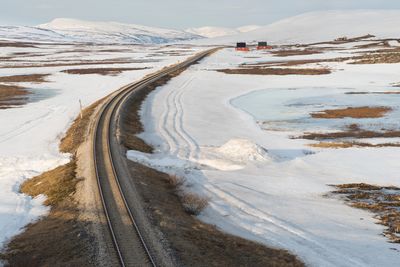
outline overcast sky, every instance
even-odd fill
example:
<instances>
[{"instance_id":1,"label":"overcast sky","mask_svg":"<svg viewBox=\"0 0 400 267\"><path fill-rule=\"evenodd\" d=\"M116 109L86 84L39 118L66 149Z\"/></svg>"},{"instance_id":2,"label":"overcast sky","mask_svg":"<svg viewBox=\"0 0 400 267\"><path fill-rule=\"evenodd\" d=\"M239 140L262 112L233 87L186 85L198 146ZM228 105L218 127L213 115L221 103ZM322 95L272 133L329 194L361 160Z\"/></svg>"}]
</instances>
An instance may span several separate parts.
<instances>
[{"instance_id":1,"label":"overcast sky","mask_svg":"<svg viewBox=\"0 0 400 267\"><path fill-rule=\"evenodd\" d=\"M161 27L183 29L190 27L209 26L217 26L234 27L252 24L264 25L282 18L310 11L337 9L400 9L400 0L394 0L197 0L75 0L0 0L0 24L7 25L35 25L47 22L58 17L105 21L115 21Z\"/></svg>"}]
</instances>

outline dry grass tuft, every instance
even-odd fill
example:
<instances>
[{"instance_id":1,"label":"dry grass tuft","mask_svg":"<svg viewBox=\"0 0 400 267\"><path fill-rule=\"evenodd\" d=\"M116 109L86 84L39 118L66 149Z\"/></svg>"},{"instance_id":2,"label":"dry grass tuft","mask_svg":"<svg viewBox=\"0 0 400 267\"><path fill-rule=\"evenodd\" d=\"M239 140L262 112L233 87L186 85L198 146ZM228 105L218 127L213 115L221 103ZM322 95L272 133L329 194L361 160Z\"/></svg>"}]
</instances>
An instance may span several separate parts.
<instances>
[{"instance_id":1,"label":"dry grass tuft","mask_svg":"<svg viewBox=\"0 0 400 267\"><path fill-rule=\"evenodd\" d=\"M198 215L207 207L208 203L208 199L194 193L183 193L180 197L182 204L182 205L184 209L188 214L197 216Z\"/></svg>"},{"instance_id":2,"label":"dry grass tuft","mask_svg":"<svg viewBox=\"0 0 400 267\"><path fill-rule=\"evenodd\" d=\"M341 109L327 110L322 111L310 114L314 118L332 119L345 118L349 117L352 118L378 118L382 117L387 113L393 110L389 107L369 107L365 106L363 107L350 107Z\"/></svg>"},{"instance_id":3,"label":"dry grass tuft","mask_svg":"<svg viewBox=\"0 0 400 267\"><path fill-rule=\"evenodd\" d=\"M225 69L217 70L218 72L222 72L228 74L233 74L256 75L323 75L330 74L332 70L325 68L289 68L261 68L257 67L256 68L252 68L230 69Z\"/></svg>"},{"instance_id":4,"label":"dry grass tuft","mask_svg":"<svg viewBox=\"0 0 400 267\"><path fill-rule=\"evenodd\" d=\"M170 186L175 192L179 199L183 208L188 214L197 216L201 213L208 204L208 199L197 194L192 192L185 192L184 186L186 183L186 178L175 175L169 175L167 181Z\"/></svg>"},{"instance_id":5,"label":"dry grass tuft","mask_svg":"<svg viewBox=\"0 0 400 267\"><path fill-rule=\"evenodd\" d=\"M196 216L200 214L208 204L208 198L204 197L192 192L185 192L184 186L186 183L186 178L175 175L167 175L167 181L170 186L175 192L178 197L183 208L185 212L191 215L195 215Z\"/></svg>"},{"instance_id":6,"label":"dry grass tuft","mask_svg":"<svg viewBox=\"0 0 400 267\"><path fill-rule=\"evenodd\" d=\"M171 187L178 190L186 183L186 179L183 177L182 177L175 175L169 175L168 178L168 182Z\"/></svg>"}]
</instances>

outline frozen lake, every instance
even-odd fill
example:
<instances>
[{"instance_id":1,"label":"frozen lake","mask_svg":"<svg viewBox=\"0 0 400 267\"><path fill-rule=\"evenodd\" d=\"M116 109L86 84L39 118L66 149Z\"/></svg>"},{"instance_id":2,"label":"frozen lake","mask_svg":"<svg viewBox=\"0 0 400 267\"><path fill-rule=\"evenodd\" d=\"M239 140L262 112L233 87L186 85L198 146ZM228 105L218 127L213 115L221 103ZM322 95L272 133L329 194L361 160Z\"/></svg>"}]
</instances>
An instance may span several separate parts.
<instances>
[{"instance_id":1,"label":"frozen lake","mask_svg":"<svg viewBox=\"0 0 400 267\"><path fill-rule=\"evenodd\" d=\"M270 130L300 131L333 130L344 127L349 124L356 123L371 130L378 130L382 128L389 129L395 129L400 127L399 119L400 117L399 107L400 103L400 94L383 94L387 88L382 88L381 93L371 92L367 94L353 93L362 91L355 88L336 88L317 87L313 88L283 88L261 90L250 93L231 100L232 105L248 113L254 117L256 121L263 124L263 128ZM341 119L316 119L311 117L310 113L316 112L328 109L334 109L350 107L356 107L359 106L385 106L390 107L394 110L383 118L365 119L353 119L349 118Z\"/></svg>"}]
</instances>

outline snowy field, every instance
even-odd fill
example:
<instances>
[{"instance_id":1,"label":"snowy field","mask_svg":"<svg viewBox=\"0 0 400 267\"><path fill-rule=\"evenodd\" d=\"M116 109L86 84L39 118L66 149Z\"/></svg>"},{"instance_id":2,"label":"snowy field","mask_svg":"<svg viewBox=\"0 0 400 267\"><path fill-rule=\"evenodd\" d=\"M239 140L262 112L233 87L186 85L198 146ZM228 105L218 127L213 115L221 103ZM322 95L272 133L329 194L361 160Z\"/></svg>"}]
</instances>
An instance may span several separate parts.
<instances>
[{"instance_id":1,"label":"snowy field","mask_svg":"<svg viewBox=\"0 0 400 267\"><path fill-rule=\"evenodd\" d=\"M400 151L397 147L329 149L315 148L308 146L316 141L290 138L302 134L306 131L319 132L337 131L346 125L356 122L367 129L390 127L399 129L400 94L345 94L351 92L399 91L390 85L399 82L400 64L351 65L346 62L326 62L301 66L330 68L333 73L326 75L233 75L214 71L218 69L236 68L243 63L250 64L283 60L316 59L347 57L358 50L351 44L335 45L342 50L328 50L320 54L285 57L277 57L265 52L238 53L232 49L224 49L191 68L151 94L144 103L141 116L146 130L140 137L156 147L156 152L150 155L134 151L127 152L129 158L169 173L185 177L187 188L210 198L210 204L200 217L203 221L214 224L228 232L266 244L290 250L311 266L398 266L400 259L400 246L390 242L382 234L385 227L379 224L372 213L349 207L341 199L323 196L333 190L330 184L362 183L399 186L399 161ZM367 105L388 106L393 110L383 118L365 119L312 119L310 113L327 109ZM373 143L381 141L372 137L367 141Z\"/></svg>"},{"instance_id":2,"label":"snowy field","mask_svg":"<svg viewBox=\"0 0 400 267\"><path fill-rule=\"evenodd\" d=\"M29 96L30 100L28 104L8 109L0 109L0 247L14 235L21 231L22 227L49 211L42 204L44 200L42 196L35 199L19 193L19 187L22 182L45 171L56 167L69 161L70 155L60 154L58 147L59 141L79 112L79 99L85 107L89 105L121 87L137 80L168 65L181 61L203 48L195 48L179 46L133 45L97 45L93 46L81 44L60 45L40 44L33 47L17 47L13 45L8 45L0 49L0 79L5 76L39 74L50 74L46 78L47 82L39 83L29 83L13 82L0 84L22 86L33 93ZM146 69L126 71L112 75L88 74L70 74L62 71L74 69L88 69L90 68L146 68Z\"/></svg>"}]
</instances>

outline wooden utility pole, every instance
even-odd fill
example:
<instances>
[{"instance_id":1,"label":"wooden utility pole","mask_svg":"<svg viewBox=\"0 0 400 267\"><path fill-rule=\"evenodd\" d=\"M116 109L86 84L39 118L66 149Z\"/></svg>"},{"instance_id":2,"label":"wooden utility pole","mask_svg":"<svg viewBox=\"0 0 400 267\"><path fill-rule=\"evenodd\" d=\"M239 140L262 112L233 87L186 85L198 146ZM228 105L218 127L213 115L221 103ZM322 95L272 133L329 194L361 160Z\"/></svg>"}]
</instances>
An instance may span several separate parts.
<instances>
[{"instance_id":1,"label":"wooden utility pole","mask_svg":"<svg viewBox=\"0 0 400 267\"><path fill-rule=\"evenodd\" d=\"M80 109L80 117L82 121L83 118L83 109L81 99L79 99Z\"/></svg>"}]
</instances>

